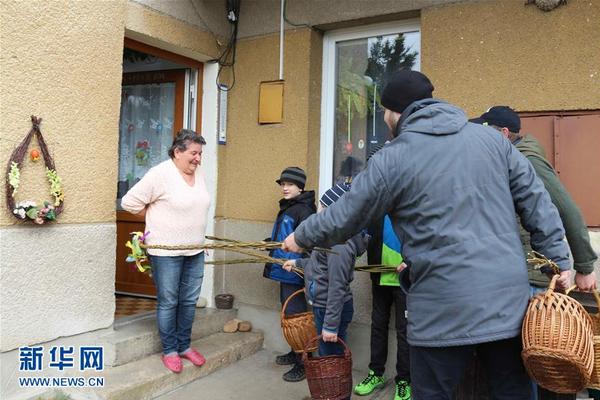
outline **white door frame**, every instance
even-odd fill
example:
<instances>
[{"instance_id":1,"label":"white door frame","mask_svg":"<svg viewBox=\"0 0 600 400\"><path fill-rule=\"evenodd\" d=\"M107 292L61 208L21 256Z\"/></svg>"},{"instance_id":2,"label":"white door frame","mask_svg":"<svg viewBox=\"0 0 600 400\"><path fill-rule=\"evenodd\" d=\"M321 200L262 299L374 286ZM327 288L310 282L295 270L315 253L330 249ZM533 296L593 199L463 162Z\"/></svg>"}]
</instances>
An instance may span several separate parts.
<instances>
[{"instance_id":1,"label":"white door frame","mask_svg":"<svg viewBox=\"0 0 600 400\"><path fill-rule=\"evenodd\" d=\"M336 57L336 43L338 42L363 38L401 33L420 31L419 19L405 20L364 26L353 28L330 31L324 35L323 42L322 90L320 151L319 196L331 187L333 172L334 140L334 122L336 93L335 89ZM420 35L418 43L420 53Z\"/></svg>"}]
</instances>

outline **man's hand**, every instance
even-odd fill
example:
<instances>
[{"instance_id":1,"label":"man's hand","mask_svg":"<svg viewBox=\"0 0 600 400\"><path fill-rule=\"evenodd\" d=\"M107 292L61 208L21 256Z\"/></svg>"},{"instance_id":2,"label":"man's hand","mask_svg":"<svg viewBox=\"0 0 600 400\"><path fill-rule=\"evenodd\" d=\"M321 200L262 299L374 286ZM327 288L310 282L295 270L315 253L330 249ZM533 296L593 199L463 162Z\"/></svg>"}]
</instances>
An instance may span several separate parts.
<instances>
[{"instance_id":1,"label":"man's hand","mask_svg":"<svg viewBox=\"0 0 600 400\"><path fill-rule=\"evenodd\" d=\"M397 266L396 271L398 273L402 272L406 267L407 269L407 265L403 262L401 264Z\"/></svg>"},{"instance_id":2,"label":"man's hand","mask_svg":"<svg viewBox=\"0 0 600 400\"><path fill-rule=\"evenodd\" d=\"M282 266L282 268L288 272L291 272L293 267L295 267L296 263L296 261L294 260L287 260Z\"/></svg>"},{"instance_id":3,"label":"man's hand","mask_svg":"<svg viewBox=\"0 0 600 400\"><path fill-rule=\"evenodd\" d=\"M565 290L569 288L571 281L571 270L560 271L560 276L557 281L556 284L556 289L563 290Z\"/></svg>"},{"instance_id":4,"label":"man's hand","mask_svg":"<svg viewBox=\"0 0 600 400\"><path fill-rule=\"evenodd\" d=\"M579 289L579 290L584 291L591 291L597 289L597 284L595 271L587 275L579 273L576 273L575 278L575 283Z\"/></svg>"},{"instance_id":5,"label":"man's hand","mask_svg":"<svg viewBox=\"0 0 600 400\"><path fill-rule=\"evenodd\" d=\"M336 342L338 341L338 337L337 333L332 333L323 329L321 333L322 337L322 340L325 342Z\"/></svg>"},{"instance_id":6,"label":"man's hand","mask_svg":"<svg viewBox=\"0 0 600 400\"><path fill-rule=\"evenodd\" d=\"M285 240L282 244L282 249L287 252L302 253L303 249L299 247L295 240L295 238L294 233L291 233Z\"/></svg>"}]
</instances>

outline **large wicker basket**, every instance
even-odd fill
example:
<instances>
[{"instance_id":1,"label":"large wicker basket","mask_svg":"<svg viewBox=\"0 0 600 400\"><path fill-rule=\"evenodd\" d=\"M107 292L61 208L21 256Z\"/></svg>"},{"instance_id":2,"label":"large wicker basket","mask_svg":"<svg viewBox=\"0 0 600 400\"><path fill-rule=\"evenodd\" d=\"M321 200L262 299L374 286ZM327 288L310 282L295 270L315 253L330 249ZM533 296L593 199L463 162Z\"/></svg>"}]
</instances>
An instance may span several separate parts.
<instances>
[{"instance_id":1,"label":"large wicker basket","mask_svg":"<svg viewBox=\"0 0 600 400\"><path fill-rule=\"evenodd\" d=\"M594 360L592 324L592 320L581 304L568 296L554 291L558 275L554 275L546 292L533 297L530 301L523 324L522 333L523 346L522 357L526 368L530 376L542 387L556 393L570 394L575 393L585 388L591 376Z\"/></svg>"},{"instance_id":2,"label":"large wicker basket","mask_svg":"<svg viewBox=\"0 0 600 400\"><path fill-rule=\"evenodd\" d=\"M338 338L338 342L342 344L345 352L341 355L332 355L319 357L313 356L309 356L308 352L312 345L317 343L321 336L317 336L306 343L306 349L302 356L308 385L313 400L340 400L350 398L352 391L352 358L351 353L344 341Z\"/></svg>"},{"instance_id":3,"label":"large wicker basket","mask_svg":"<svg viewBox=\"0 0 600 400\"><path fill-rule=\"evenodd\" d=\"M593 293L596 300L598 311L596 314L591 314L592 326L594 337L593 336L594 352L594 364L593 369L588 387L596 389L600 389L600 296L595 289Z\"/></svg>"},{"instance_id":4,"label":"large wicker basket","mask_svg":"<svg viewBox=\"0 0 600 400\"><path fill-rule=\"evenodd\" d=\"M304 351L305 344L310 340L317 336L312 312L305 312L289 315L285 315L286 308L289 302L293 297L304 293L304 289L300 289L288 297L282 306L281 315L281 326L284 338L295 352L300 353ZM317 346L313 346L307 351L314 351Z\"/></svg>"}]
</instances>

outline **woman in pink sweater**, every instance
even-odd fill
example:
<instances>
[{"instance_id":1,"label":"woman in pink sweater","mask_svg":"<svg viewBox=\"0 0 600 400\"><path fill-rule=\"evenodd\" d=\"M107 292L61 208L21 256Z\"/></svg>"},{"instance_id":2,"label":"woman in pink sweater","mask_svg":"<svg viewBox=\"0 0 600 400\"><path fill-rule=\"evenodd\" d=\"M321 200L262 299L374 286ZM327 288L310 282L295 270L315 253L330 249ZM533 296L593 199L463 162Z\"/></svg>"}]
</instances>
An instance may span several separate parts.
<instances>
[{"instance_id":1,"label":"woman in pink sweater","mask_svg":"<svg viewBox=\"0 0 600 400\"><path fill-rule=\"evenodd\" d=\"M170 159L165 161L150 169L147 173L122 199L122 207L131 213L145 215L146 229L150 233L146 239L146 244L179 245L198 245L204 243L207 215L210 202L201 165L202 146L206 144L203 137L190 130L183 129L177 134L169 151ZM204 357L196 350L190 347L192 326L195 315L196 303L199 296L204 273L204 252L200 250L170 250L148 249L152 270L152 274L157 292L157 322L163 348L162 362L170 370L178 374L183 369L181 358L186 358L199 367L205 362Z\"/></svg>"}]
</instances>

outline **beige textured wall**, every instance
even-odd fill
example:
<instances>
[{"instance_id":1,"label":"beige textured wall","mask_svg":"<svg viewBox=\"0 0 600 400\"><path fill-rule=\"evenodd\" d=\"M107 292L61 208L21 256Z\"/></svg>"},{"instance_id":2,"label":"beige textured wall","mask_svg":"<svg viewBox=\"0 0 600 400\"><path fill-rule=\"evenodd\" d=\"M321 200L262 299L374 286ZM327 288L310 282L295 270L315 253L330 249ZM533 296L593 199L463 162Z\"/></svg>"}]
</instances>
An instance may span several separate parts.
<instances>
[{"instance_id":1,"label":"beige textured wall","mask_svg":"<svg viewBox=\"0 0 600 400\"><path fill-rule=\"evenodd\" d=\"M34 114L43 118L42 131L55 161L57 171L63 180L65 196L65 210L59 218L61 223L101 222L114 220L116 186L118 137L117 132L119 114L124 2L62 2L30 1L24 2L2 1L0 30L2 47L0 58L0 92L2 107L0 115L0 157L3 169L14 148L30 129L29 115ZM22 169L21 187L16 199L45 199L49 197L43 162L35 164L27 161ZM3 205L0 215L0 225L12 224L13 220ZM5 198L4 185L1 185L0 196Z\"/></svg>"},{"instance_id":2,"label":"beige textured wall","mask_svg":"<svg viewBox=\"0 0 600 400\"><path fill-rule=\"evenodd\" d=\"M126 4L125 25L126 35L131 38L195 59L202 61L213 58L218 55L218 49L215 37L196 26L149 7L150 5L163 8L169 6L163 1L156 2L146 1L147 5L129 0ZM186 6L178 1L173 6L172 13L181 12L180 6Z\"/></svg>"},{"instance_id":3,"label":"beige textured wall","mask_svg":"<svg viewBox=\"0 0 600 400\"><path fill-rule=\"evenodd\" d=\"M508 104L521 111L599 109L600 105L600 1L573 1L550 12L543 12L532 5L525 6L522 0L469 2L429 8L422 10L422 69L432 80L436 88L434 95L464 107L470 115L477 115L493 104Z\"/></svg>"},{"instance_id":4,"label":"beige textured wall","mask_svg":"<svg viewBox=\"0 0 600 400\"><path fill-rule=\"evenodd\" d=\"M121 92L123 39L125 32L135 38L157 43L162 47L200 60L212 57L218 53L212 36L187 23L142 5L124 0L104 1L25 1L0 0L0 104L0 154L3 178L5 165L13 150L30 129L30 114L43 117L42 131L61 177L65 194L65 209L56 224L41 227L19 224L4 207L5 186L0 184L0 194L3 204L0 213L0 316L0 351L110 326L114 318L115 248L116 244L115 205L118 164L118 126ZM42 200L49 197L43 162L33 163L27 160L22 168L21 183L16 200L31 199ZM35 140L30 148L39 148Z\"/></svg>"},{"instance_id":5,"label":"beige textured wall","mask_svg":"<svg viewBox=\"0 0 600 400\"><path fill-rule=\"evenodd\" d=\"M273 221L276 215L281 194L275 181L284 167L294 165L305 168L308 173L307 189L316 189L318 180L318 154L319 144L322 41L319 34L307 29L286 33L284 75L284 120L282 124L258 125L259 82L278 79L279 57L279 37L275 35L240 41L237 49L236 76L235 86L229 93L227 145L219 148L219 179L217 215L232 218L261 221Z\"/></svg>"}]
</instances>

